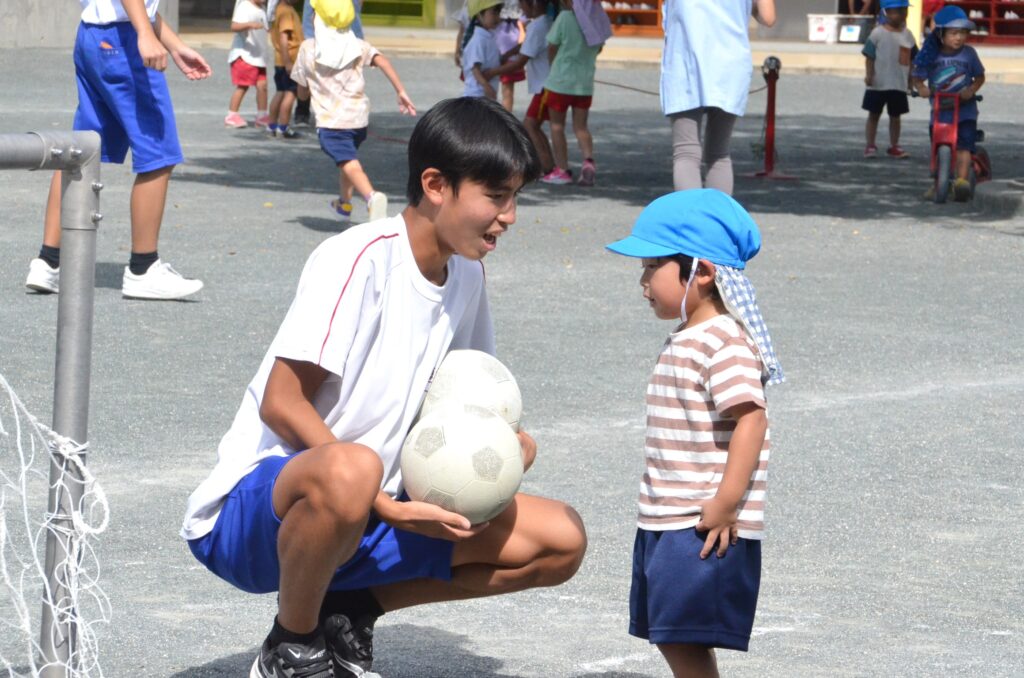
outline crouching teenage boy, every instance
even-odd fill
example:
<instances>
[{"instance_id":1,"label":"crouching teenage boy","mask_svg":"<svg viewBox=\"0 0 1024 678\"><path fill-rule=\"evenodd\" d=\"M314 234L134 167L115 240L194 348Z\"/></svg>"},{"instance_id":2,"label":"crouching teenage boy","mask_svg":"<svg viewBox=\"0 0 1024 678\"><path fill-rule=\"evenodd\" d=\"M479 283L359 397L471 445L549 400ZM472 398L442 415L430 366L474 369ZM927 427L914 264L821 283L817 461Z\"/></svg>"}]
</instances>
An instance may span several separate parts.
<instances>
[{"instance_id":1,"label":"crouching teenage boy","mask_svg":"<svg viewBox=\"0 0 1024 678\"><path fill-rule=\"evenodd\" d=\"M319 245L304 267L293 302L219 447L217 467L190 497L182 532L195 556L213 572L242 590L257 593L279 591L277 615L252 669L252 676L300 675L333 676L359 676L371 667L373 622L383 612L426 603L472 598L560 584L574 575L583 558L587 537L577 512L559 501L519 494L507 510L486 524L472 525L463 517L430 504L404 500L399 453L434 369L449 349L471 348L494 353L494 338L481 261L515 220L517 192L540 173L537 157L524 127L495 101L462 97L437 104L417 123L409 143L408 206L400 215L351 228ZM525 467L530 467L537 450L532 437L520 432Z\"/></svg>"}]
</instances>

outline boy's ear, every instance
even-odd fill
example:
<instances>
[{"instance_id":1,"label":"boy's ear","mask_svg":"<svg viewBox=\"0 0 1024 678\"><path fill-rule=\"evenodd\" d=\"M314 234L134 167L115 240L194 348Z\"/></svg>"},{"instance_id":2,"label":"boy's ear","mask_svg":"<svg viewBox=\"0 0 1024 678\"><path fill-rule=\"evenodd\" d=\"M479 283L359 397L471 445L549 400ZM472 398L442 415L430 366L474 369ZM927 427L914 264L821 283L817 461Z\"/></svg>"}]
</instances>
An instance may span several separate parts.
<instances>
[{"instance_id":1,"label":"boy's ear","mask_svg":"<svg viewBox=\"0 0 1024 678\"><path fill-rule=\"evenodd\" d=\"M432 205L438 206L443 202L445 190L449 185L447 180L440 171L435 168L426 168L421 175L421 183L423 190L424 198L428 200Z\"/></svg>"},{"instance_id":2,"label":"boy's ear","mask_svg":"<svg viewBox=\"0 0 1024 678\"><path fill-rule=\"evenodd\" d=\"M699 258L695 277L698 284L702 285L710 283L714 284L716 269L714 264L708 260Z\"/></svg>"}]
</instances>

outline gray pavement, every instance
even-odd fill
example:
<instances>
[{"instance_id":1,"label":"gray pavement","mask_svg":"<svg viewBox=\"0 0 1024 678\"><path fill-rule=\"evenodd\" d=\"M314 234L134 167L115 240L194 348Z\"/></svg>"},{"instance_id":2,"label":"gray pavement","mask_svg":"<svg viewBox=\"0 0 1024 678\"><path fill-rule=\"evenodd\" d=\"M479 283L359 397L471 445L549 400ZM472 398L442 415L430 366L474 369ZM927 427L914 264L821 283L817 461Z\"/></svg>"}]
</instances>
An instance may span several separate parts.
<instances>
[{"instance_id":1,"label":"gray pavement","mask_svg":"<svg viewBox=\"0 0 1024 678\"><path fill-rule=\"evenodd\" d=\"M800 176L796 183L746 178L760 167L749 150L761 133L764 93L755 94L734 138L738 196L763 229L764 248L749 268L790 382L769 392L773 453L761 597L750 653L720 653L724 676L1021 676L1024 668L1024 479L1020 407L1024 394L1021 300L1024 219L1006 210L956 204L937 206L919 199L927 185L925 106L918 101L904 123L908 161L862 160L861 84L850 78L784 74L779 93L779 170ZM290 143L220 126L230 91L224 51L207 49L217 75L201 84L170 76L188 163L174 173L161 244L161 256L208 285L193 303L123 301L118 288L128 249L128 168L104 166L103 221L99 234L89 463L108 492L113 513L110 530L98 540L102 580L113 605L112 624L98 630L107 676L244 676L273 616L274 597L238 593L199 567L177 535L186 497L214 464L216 447L289 302L306 255L340 227L327 208L336 174L311 137ZM626 232L642 205L671 188L670 137L654 96L600 84L592 117L600 182L593 188L531 186L523 193L517 223L486 262L501 357L511 367L524 392L524 423L541 448L523 489L563 499L578 507L590 532L589 554L578 576L562 587L494 599L418 608L386 615L377 632L377 668L388 678L447 676L625 678L669 675L656 650L626 634L630 557L643 434L643 392L649 369L669 326L655 319L640 298L638 264L603 252L603 245ZM1 175L4 223L0 237L0 371L44 422L51 407L56 298L26 294L22 285L28 262L38 249L48 175L9 171ZM0 132L69 128L76 97L68 51L0 50ZM403 144L414 122L397 114L385 79L369 75L373 134L360 153L372 179L399 203L405 179ZM1024 88L996 83L986 87L981 119L998 176L1020 176L1024 147L1016 121ZM396 66L420 108L461 90L448 60L397 58ZM658 71L639 67L599 70L598 79L656 92Z\"/></svg>"}]
</instances>

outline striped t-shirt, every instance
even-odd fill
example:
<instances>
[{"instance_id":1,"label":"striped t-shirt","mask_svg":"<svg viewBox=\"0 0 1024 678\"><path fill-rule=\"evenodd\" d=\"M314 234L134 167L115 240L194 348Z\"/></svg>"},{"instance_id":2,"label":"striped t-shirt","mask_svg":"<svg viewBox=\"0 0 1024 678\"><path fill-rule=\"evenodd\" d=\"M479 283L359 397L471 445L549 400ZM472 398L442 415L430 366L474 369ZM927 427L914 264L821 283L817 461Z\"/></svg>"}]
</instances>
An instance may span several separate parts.
<instances>
[{"instance_id":1,"label":"striped t-shirt","mask_svg":"<svg viewBox=\"0 0 1024 678\"><path fill-rule=\"evenodd\" d=\"M721 414L740 403L753 403L766 408L763 386L762 365L755 345L738 322L732 316L725 314L670 335L659 357L647 390L647 428L645 446L646 469L640 487L638 524L640 528L657 531L691 528L698 523L702 504L716 494L723 475L735 420ZM769 437L766 433L757 468L739 506L738 531L741 538L763 539L763 515L769 454Z\"/></svg>"}]
</instances>

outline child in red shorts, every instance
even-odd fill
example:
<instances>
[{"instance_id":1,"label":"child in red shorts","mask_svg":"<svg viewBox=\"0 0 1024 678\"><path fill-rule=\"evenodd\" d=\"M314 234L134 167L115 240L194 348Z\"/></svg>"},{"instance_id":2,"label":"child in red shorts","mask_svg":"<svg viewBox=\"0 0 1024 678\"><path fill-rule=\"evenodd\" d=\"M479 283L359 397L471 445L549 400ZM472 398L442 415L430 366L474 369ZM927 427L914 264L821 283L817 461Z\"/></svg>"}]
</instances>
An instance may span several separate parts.
<instances>
[{"instance_id":1,"label":"child in red shorts","mask_svg":"<svg viewBox=\"0 0 1024 678\"><path fill-rule=\"evenodd\" d=\"M266 72L266 58L268 50L267 19L264 6L264 0L239 0L234 9L231 22L231 30L235 33L228 57L230 66L232 83L235 87L229 103L229 111L223 122L229 127L242 128L248 124L239 112L242 101L249 88L255 86L257 94L257 116L255 122L255 126L265 126L269 123Z\"/></svg>"},{"instance_id":2,"label":"child in red shorts","mask_svg":"<svg viewBox=\"0 0 1024 678\"><path fill-rule=\"evenodd\" d=\"M567 184L573 182L568 167L568 154L565 126L567 114L571 107L573 127L583 158L579 186L593 186L597 170L593 158L593 140L587 124L592 98L597 56L603 45L592 46L586 41L572 8L572 0L562 0L562 9L547 36L548 50L551 67L545 85L544 102L548 109L551 129L551 138L555 167L539 180L551 184Z\"/></svg>"}]
</instances>

